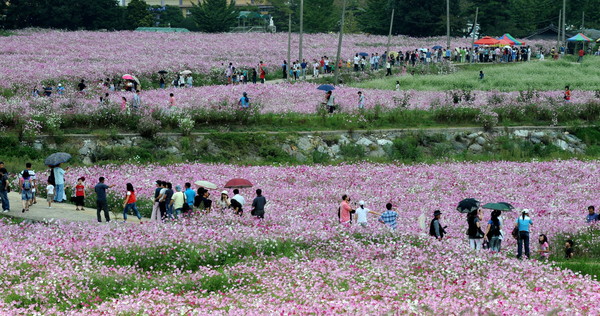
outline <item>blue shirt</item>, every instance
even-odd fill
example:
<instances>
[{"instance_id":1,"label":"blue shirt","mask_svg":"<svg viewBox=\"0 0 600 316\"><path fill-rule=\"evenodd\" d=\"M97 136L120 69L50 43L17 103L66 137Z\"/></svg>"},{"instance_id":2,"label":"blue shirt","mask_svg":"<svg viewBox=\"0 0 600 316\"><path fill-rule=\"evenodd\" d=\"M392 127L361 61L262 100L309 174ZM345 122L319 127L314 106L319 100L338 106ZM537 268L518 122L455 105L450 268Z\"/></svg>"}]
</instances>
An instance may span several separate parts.
<instances>
[{"instance_id":1,"label":"blue shirt","mask_svg":"<svg viewBox=\"0 0 600 316\"><path fill-rule=\"evenodd\" d=\"M397 216L397 213L393 211L388 210L384 212L383 212L380 218L381 221L392 228L392 229L396 229L397 224L396 220Z\"/></svg>"},{"instance_id":2,"label":"blue shirt","mask_svg":"<svg viewBox=\"0 0 600 316\"><path fill-rule=\"evenodd\" d=\"M196 192L190 188L187 188L184 193L186 198L186 203L187 201L188 205L193 206L194 199L196 195Z\"/></svg>"},{"instance_id":3,"label":"blue shirt","mask_svg":"<svg viewBox=\"0 0 600 316\"><path fill-rule=\"evenodd\" d=\"M595 221L599 221L598 214L594 213L595 214L588 214L586 219L588 223Z\"/></svg>"},{"instance_id":4,"label":"blue shirt","mask_svg":"<svg viewBox=\"0 0 600 316\"><path fill-rule=\"evenodd\" d=\"M55 167L54 169L55 183L56 185L60 185L64 184L64 178L65 170L59 167Z\"/></svg>"},{"instance_id":5,"label":"blue shirt","mask_svg":"<svg viewBox=\"0 0 600 316\"><path fill-rule=\"evenodd\" d=\"M516 220L517 225L518 223L518 227L519 231L522 231L529 232L529 227L532 223L531 219L528 217L525 218L525 220L523 220L522 216L518 216L520 217Z\"/></svg>"},{"instance_id":6,"label":"blue shirt","mask_svg":"<svg viewBox=\"0 0 600 316\"><path fill-rule=\"evenodd\" d=\"M249 98L245 97L241 97L240 99L240 103L242 107L246 108L249 107Z\"/></svg>"}]
</instances>

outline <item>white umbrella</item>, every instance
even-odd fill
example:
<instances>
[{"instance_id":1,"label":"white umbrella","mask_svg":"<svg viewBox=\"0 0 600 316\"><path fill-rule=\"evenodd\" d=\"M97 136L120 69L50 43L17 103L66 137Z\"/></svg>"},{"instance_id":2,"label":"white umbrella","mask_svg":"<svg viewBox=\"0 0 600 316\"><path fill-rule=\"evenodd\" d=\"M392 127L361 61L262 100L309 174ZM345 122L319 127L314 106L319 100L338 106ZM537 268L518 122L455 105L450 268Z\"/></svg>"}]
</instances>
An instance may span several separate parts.
<instances>
[{"instance_id":1,"label":"white umbrella","mask_svg":"<svg viewBox=\"0 0 600 316\"><path fill-rule=\"evenodd\" d=\"M192 73L192 71L188 70L183 70L185 71L181 71L180 74L184 75L188 75Z\"/></svg>"},{"instance_id":2,"label":"white umbrella","mask_svg":"<svg viewBox=\"0 0 600 316\"><path fill-rule=\"evenodd\" d=\"M199 181L193 182L197 185L204 188L209 189L217 189L217 185L208 181L200 180L202 181Z\"/></svg>"}]
</instances>

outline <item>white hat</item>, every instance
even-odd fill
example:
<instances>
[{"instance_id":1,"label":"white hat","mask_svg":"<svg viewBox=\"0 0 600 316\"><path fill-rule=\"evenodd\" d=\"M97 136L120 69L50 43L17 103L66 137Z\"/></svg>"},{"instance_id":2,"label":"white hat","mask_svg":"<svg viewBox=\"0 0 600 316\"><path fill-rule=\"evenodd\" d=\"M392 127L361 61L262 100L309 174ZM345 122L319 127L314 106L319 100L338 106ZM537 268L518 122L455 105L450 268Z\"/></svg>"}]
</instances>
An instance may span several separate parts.
<instances>
[{"instance_id":1,"label":"white hat","mask_svg":"<svg viewBox=\"0 0 600 316\"><path fill-rule=\"evenodd\" d=\"M60 87L62 87L62 84L60 83L57 85Z\"/></svg>"},{"instance_id":2,"label":"white hat","mask_svg":"<svg viewBox=\"0 0 600 316\"><path fill-rule=\"evenodd\" d=\"M530 210L528 209L522 209L522 213L529 214Z\"/></svg>"},{"instance_id":3,"label":"white hat","mask_svg":"<svg viewBox=\"0 0 600 316\"><path fill-rule=\"evenodd\" d=\"M220 193L222 194L227 194L228 196L228 192L229 191L225 190Z\"/></svg>"},{"instance_id":4,"label":"white hat","mask_svg":"<svg viewBox=\"0 0 600 316\"><path fill-rule=\"evenodd\" d=\"M362 200L360 200L359 203L359 205L364 206L365 202Z\"/></svg>"}]
</instances>

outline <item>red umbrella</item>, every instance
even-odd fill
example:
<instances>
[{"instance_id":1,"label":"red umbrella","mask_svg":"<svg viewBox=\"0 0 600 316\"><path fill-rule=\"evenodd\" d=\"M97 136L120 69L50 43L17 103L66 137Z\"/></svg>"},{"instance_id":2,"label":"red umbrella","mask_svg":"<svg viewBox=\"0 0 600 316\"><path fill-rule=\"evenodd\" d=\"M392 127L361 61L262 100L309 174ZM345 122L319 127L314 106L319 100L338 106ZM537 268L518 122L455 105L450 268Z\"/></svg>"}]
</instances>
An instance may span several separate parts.
<instances>
[{"instance_id":1,"label":"red umbrella","mask_svg":"<svg viewBox=\"0 0 600 316\"><path fill-rule=\"evenodd\" d=\"M498 44L498 40L488 36L486 36L474 42L474 44L481 45L494 45Z\"/></svg>"},{"instance_id":2,"label":"red umbrella","mask_svg":"<svg viewBox=\"0 0 600 316\"><path fill-rule=\"evenodd\" d=\"M234 178L236 179L232 179L227 182L224 187L227 188L245 188L252 187L253 185L249 180L238 178Z\"/></svg>"}]
</instances>

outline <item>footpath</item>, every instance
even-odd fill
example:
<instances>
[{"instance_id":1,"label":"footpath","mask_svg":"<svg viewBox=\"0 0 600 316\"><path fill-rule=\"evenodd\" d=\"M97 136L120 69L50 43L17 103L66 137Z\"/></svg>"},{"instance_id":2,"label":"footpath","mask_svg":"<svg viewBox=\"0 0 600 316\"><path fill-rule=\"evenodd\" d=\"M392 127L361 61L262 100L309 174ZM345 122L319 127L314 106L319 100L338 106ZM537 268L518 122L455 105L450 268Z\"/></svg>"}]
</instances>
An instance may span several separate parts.
<instances>
[{"instance_id":1,"label":"footpath","mask_svg":"<svg viewBox=\"0 0 600 316\"><path fill-rule=\"evenodd\" d=\"M0 212L0 215L37 222L54 222L58 221L65 222L97 222L96 209L89 208L85 208L85 211L75 211L75 204L65 203L52 203L52 207L48 209L48 204L45 198L37 196L37 204L33 204L27 212L23 213L21 195L17 192L9 192L10 211L6 213ZM116 221L123 221L121 213L116 219L113 213L110 213L111 222ZM137 223L139 222L135 216L128 216L128 223ZM101 212L102 218L102 222L105 223L104 214L105 213ZM142 222L150 219L142 218Z\"/></svg>"}]
</instances>

